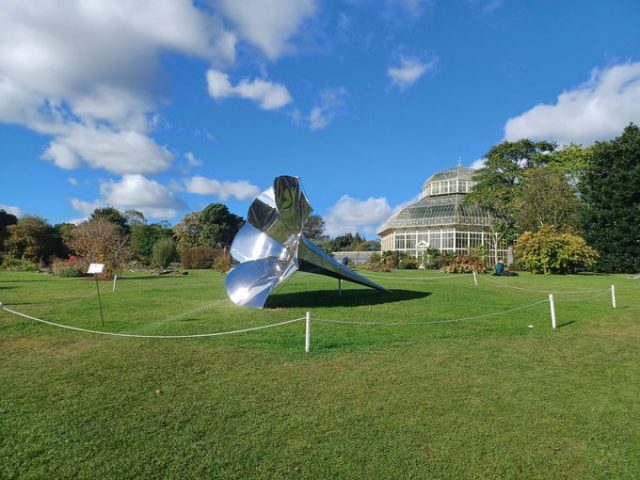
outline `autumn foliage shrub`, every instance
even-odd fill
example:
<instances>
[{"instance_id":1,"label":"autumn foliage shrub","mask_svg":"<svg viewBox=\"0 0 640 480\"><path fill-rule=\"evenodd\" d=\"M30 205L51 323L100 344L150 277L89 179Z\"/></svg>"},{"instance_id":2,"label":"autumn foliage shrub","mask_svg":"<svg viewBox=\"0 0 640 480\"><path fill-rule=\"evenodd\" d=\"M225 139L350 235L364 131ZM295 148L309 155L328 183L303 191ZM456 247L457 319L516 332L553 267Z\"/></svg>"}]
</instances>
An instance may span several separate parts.
<instances>
[{"instance_id":1,"label":"autumn foliage shrub","mask_svg":"<svg viewBox=\"0 0 640 480\"><path fill-rule=\"evenodd\" d=\"M584 239L577 235L566 233L557 233L548 228L544 228L537 232L525 232L519 238L516 250L519 264L524 268L534 273L573 273L579 268L589 268L594 265L598 257L598 253L588 245Z\"/></svg>"},{"instance_id":2,"label":"autumn foliage shrub","mask_svg":"<svg viewBox=\"0 0 640 480\"><path fill-rule=\"evenodd\" d=\"M52 273L56 276L65 278L80 277L85 275L88 268L88 263L82 259L75 256L70 256L67 260L59 259L55 259L51 265Z\"/></svg>"},{"instance_id":3,"label":"autumn foliage shrub","mask_svg":"<svg viewBox=\"0 0 640 480\"><path fill-rule=\"evenodd\" d=\"M213 267L217 272L222 273L226 273L232 268L232 264L231 259L228 254L224 254L218 256L214 261Z\"/></svg>"},{"instance_id":4,"label":"autumn foliage shrub","mask_svg":"<svg viewBox=\"0 0 640 480\"><path fill-rule=\"evenodd\" d=\"M487 271L487 267L482 261L475 257L463 255L456 255L442 270L444 273L484 273Z\"/></svg>"},{"instance_id":5,"label":"autumn foliage shrub","mask_svg":"<svg viewBox=\"0 0 640 480\"><path fill-rule=\"evenodd\" d=\"M222 249L211 248L207 247L196 247L184 252L181 257L181 264L184 269L209 269L213 267L215 262L218 257L223 255Z\"/></svg>"}]
</instances>

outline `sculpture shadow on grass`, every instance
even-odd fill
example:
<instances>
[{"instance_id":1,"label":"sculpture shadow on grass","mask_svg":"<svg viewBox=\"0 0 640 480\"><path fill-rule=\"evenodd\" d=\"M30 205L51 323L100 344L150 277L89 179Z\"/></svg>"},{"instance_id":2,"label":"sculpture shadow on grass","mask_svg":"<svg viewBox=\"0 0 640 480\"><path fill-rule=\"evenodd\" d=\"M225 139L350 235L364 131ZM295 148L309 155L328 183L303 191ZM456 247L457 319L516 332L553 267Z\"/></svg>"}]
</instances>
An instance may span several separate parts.
<instances>
[{"instance_id":1,"label":"sculpture shadow on grass","mask_svg":"<svg viewBox=\"0 0 640 480\"><path fill-rule=\"evenodd\" d=\"M337 290L318 290L275 294L268 298L265 308L310 308L333 307L367 306L391 303L424 298L430 295L430 292L414 291L399 289L390 290L390 293L384 293L374 290L357 289L355 290L343 290L341 297Z\"/></svg>"}]
</instances>

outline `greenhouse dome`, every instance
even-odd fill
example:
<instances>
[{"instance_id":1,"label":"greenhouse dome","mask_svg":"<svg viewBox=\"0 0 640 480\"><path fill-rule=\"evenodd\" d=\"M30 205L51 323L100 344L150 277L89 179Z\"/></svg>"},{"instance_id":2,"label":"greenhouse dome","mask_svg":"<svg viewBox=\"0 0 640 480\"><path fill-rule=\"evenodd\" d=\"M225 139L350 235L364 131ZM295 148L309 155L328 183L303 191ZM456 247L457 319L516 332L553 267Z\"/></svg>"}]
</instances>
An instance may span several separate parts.
<instances>
[{"instance_id":1,"label":"greenhouse dome","mask_svg":"<svg viewBox=\"0 0 640 480\"><path fill-rule=\"evenodd\" d=\"M425 181L419 200L402 209L387 220L379 230L382 251L399 251L408 253L419 259L427 249L436 249L440 251L467 255L482 245L486 246L493 254L492 262L504 258L506 254L506 245L501 242L495 245L496 235L490 230L494 218L491 213L477 205L464 203L466 194L470 192L475 184L473 177L475 170L461 166L457 166L432 175Z\"/></svg>"}]
</instances>

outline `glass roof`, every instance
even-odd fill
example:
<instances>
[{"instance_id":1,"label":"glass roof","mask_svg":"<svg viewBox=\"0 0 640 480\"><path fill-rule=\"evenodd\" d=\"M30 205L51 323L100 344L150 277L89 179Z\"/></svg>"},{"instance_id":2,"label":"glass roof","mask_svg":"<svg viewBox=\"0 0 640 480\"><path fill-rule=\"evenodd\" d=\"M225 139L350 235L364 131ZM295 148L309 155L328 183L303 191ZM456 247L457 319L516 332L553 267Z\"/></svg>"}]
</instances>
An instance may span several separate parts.
<instances>
[{"instance_id":1,"label":"glass roof","mask_svg":"<svg viewBox=\"0 0 640 480\"><path fill-rule=\"evenodd\" d=\"M477 205L463 203L465 194L451 194L432 197L428 196L423 198L403 209L388 220L380 229L380 233L388 229L410 227L447 225L458 224L480 226L490 226L494 217L488 212Z\"/></svg>"},{"instance_id":2,"label":"glass roof","mask_svg":"<svg viewBox=\"0 0 640 480\"><path fill-rule=\"evenodd\" d=\"M445 180L451 180L456 179L473 181L473 177L476 171L470 168L465 167L461 166L458 166L439 172L433 175L426 180L423 186L423 189L428 184L432 182L440 181Z\"/></svg>"}]
</instances>

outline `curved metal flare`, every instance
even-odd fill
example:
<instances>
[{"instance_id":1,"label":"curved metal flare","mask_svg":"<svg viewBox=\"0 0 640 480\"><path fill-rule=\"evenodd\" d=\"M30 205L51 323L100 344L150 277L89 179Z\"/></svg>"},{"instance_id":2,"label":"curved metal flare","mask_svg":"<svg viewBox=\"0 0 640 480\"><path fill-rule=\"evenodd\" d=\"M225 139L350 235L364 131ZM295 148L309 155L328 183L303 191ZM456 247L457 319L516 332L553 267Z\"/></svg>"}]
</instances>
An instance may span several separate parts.
<instances>
[{"instance_id":1,"label":"curved metal flare","mask_svg":"<svg viewBox=\"0 0 640 480\"><path fill-rule=\"evenodd\" d=\"M238 232L231 246L232 257L241 263L227 273L226 284L227 292L231 300L238 305L262 308L271 292L298 270L344 279L385 292L389 291L365 277L349 269L321 250L302 234L304 223L311 213L312 208L303 190L298 177L286 176L278 176L274 181L273 187L266 190L255 198L248 211L248 223Z\"/></svg>"}]
</instances>

